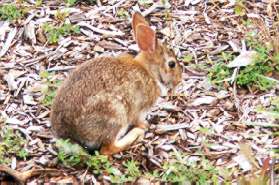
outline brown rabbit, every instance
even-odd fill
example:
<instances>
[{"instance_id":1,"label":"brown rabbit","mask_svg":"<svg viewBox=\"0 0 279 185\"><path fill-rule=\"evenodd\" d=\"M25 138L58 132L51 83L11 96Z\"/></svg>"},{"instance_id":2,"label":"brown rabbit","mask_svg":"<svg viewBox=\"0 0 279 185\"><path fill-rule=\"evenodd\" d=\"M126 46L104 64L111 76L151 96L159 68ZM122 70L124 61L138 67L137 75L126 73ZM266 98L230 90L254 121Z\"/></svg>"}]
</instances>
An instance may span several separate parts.
<instances>
[{"instance_id":1,"label":"brown rabbit","mask_svg":"<svg viewBox=\"0 0 279 185\"><path fill-rule=\"evenodd\" d=\"M142 139L147 125L145 118L147 112L157 99L164 91L173 89L181 80L182 76L182 69L175 58L174 53L157 39L154 31L150 27L143 17L138 13L134 13L132 21L132 26L135 39L140 49L139 54L134 57L127 54L116 57L103 57L87 61L78 67L72 72L59 89L54 101L52 108L51 116L52 128L56 136L63 138L69 138L87 147L91 150L101 148L101 154L110 155L124 150L137 140Z\"/></svg>"}]
</instances>

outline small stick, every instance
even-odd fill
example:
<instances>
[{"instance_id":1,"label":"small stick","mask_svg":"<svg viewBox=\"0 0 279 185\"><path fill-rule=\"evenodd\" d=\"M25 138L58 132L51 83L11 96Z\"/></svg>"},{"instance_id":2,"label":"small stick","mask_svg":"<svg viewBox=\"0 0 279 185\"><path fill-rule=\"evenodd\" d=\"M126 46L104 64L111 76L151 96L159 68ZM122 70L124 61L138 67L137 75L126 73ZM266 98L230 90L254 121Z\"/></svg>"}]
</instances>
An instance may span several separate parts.
<instances>
[{"instance_id":1,"label":"small stick","mask_svg":"<svg viewBox=\"0 0 279 185\"><path fill-rule=\"evenodd\" d=\"M156 3L154 3L154 4L143 12L142 13L142 14L144 17L148 15L157 9L157 8L162 7L162 6Z\"/></svg>"},{"instance_id":2,"label":"small stick","mask_svg":"<svg viewBox=\"0 0 279 185\"><path fill-rule=\"evenodd\" d=\"M65 71L70 70L75 68L77 66L57 66L47 69L48 72L57 71Z\"/></svg>"},{"instance_id":3,"label":"small stick","mask_svg":"<svg viewBox=\"0 0 279 185\"><path fill-rule=\"evenodd\" d=\"M106 7L106 10L102 13L105 13L111 10L112 9L118 8L121 4L125 2L127 0L122 0L120 1L114 5L109 7Z\"/></svg>"},{"instance_id":4,"label":"small stick","mask_svg":"<svg viewBox=\"0 0 279 185\"><path fill-rule=\"evenodd\" d=\"M267 127L272 128L272 127L275 128L279 128L279 125L265 122L256 122L244 121L242 121L246 124L244 125L253 126Z\"/></svg>"},{"instance_id":5,"label":"small stick","mask_svg":"<svg viewBox=\"0 0 279 185\"><path fill-rule=\"evenodd\" d=\"M0 52L0 58L5 55L5 54L8 50L11 45L12 41L14 38L17 32L17 29L15 28L11 31L10 32L6 41L1 51Z\"/></svg>"},{"instance_id":6,"label":"small stick","mask_svg":"<svg viewBox=\"0 0 279 185\"><path fill-rule=\"evenodd\" d=\"M39 174L46 173L54 173L56 174L60 172L59 170L53 169L34 169L23 172L20 172L9 167L4 165L0 165L0 172L3 172L13 177L21 184L25 184L28 179L34 176L41 175Z\"/></svg>"},{"instance_id":7,"label":"small stick","mask_svg":"<svg viewBox=\"0 0 279 185\"><path fill-rule=\"evenodd\" d=\"M191 124L189 123L182 123L184 124L179 124L163 125L157 125L156 128L155 132L159 134L160 134L170 131L182 129L191 127Z\"/></svg>"},{"instance_id":8,"label":"small stick","mask_svg":"<svg viewBox=\"0 0 279 185\"><path fill-rule=\"evenodd\" d=\"M21 64L28 64L33 62L37 62L45 58L51 54L46 55L48 54L46 54L39 56L39 57L28 60L21 62Z\"/></svg>"},{"instance_id":9,"label":"small stick","mask_svg":"<svg viewBox=\"0 0 279 185\"><path fill-rule=\"evenodd\" d=\"M86 27L88 28L95 32L96 32L103 35L112 36L123 36L124 34L123 32L119 31L110 31L98 28L91 25L85 22L81 22L77 25Z\"/></svg>"}]
</instances>

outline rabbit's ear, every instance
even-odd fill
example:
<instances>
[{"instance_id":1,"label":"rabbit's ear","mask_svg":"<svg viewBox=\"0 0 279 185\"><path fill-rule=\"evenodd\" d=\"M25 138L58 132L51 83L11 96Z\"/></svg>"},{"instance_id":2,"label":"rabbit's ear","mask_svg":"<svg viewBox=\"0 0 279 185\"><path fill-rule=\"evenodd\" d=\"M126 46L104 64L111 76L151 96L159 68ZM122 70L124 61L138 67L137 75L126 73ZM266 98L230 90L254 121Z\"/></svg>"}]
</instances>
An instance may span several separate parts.
<instances>
[{"instance_id":1,"label":"rabbit's ear","mask_svg":"<svg viewBox=\"0 0 279 185\"><path fill-rule=\"evenodd\" d=\"M135 12L133 15L132 20L132 27L135 38L136 36L136 29L137 25L142 24L149 26L147 25L149 25L147 21L145 19L139 12Z\"/></svg>"},{"instance_id":2,"label":"rabbit's ear","mask_svg":"<svg viewBox=\"0 0 279 185\"><path fill-rule=\"evenodd\" d=\"M136 41L139 47L142 51L147 51L153 53L155 51L156 45L156 35L154 30L152 30L152 28L148 26L143 24L138 24L136 28Z\"/></svg>"}]
</instances>

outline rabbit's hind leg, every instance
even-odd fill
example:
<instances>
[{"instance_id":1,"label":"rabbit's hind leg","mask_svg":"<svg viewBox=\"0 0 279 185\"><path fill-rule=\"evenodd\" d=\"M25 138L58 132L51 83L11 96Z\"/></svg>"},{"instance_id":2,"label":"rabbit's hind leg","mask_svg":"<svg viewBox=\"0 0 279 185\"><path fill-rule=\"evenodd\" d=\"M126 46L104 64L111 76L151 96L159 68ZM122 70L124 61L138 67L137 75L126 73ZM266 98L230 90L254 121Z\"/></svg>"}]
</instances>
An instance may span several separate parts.
<instances>
[{"instance_id":1,"label":"rabbit's hind leg","mask_svg":"<svg viewBox=\"0 0 279 185\"><path fill-rule=\"evenodd\" d=\"M139 120L135 122L134 125L135 128L140 128L144 130L148 130L149 126L149 124L145 121L141 121Z\"/></svg>"},{"instance_id":2,"label":"rabbit's hind leg","mask_svg":"<svg viewBox=\"0 0 279 185\"><path fill-rule=\"evenodd\" d=\"M101 149L101 154L107 155L111 155L117 153L126 149L132 144L136 141L143 139L144 135L144 129L136 127L135 127L127 133L127 134L120 138L116 138L113 142L107 145L102 146Z\"/></svg>"}]
</instances>

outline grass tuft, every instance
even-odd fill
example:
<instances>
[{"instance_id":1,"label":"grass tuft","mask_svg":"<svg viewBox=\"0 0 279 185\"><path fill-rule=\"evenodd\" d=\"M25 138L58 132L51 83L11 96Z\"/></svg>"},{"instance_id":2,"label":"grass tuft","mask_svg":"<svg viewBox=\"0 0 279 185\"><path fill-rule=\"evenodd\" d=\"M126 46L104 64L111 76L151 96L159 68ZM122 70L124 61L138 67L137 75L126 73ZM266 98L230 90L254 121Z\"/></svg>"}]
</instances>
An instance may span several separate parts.
<instances>
[{"instance_id":1,"label":"grass tuft","mask_svg":"<svg viewBox=\"0 0 279 185\"><path fill-rule=\"evenodd\" d=\"M17 130L14 130L5 126L1 128L0 135L0 141L1 139L0 146L0 164L10 164L13 156L18 157L25 160L28 156L28 152L24 147L24 146L26 143L26 141Z\"/></svg>"},{"instance_id":2,"label":"grass tuft","mask_svg":"<svg viewBox=\"0 0 279 185\"><path fill-rule=\"evenodd\" d=\"M43 95L41 101L45 106L49 106L51 105L53 100L56 95L56 91L59 86L60 86L61 82L61 81L54 78L54 74L50 73L47 71L42 71L40 74L41 79L44 84L42 87L41 92Z\"/></svg>"},{"instance_id":3,"label":"grass tuft","mask_svg":"<svg viewBox=\"0 0 279 185\"><path fill-rule=\"evenodd\" d=\"M47 23L42 26L43 31L46 33L47 39L50 44L54 44L58 42L59 38L63 36L67 36L72 34L76 34L80 33L80 29L79 26L76 26L69 23L64 23L64 24L60 26L55 26Z\"/></svg>"},{"instance_id":4,"label":"grass tuft","mask_svg":"<svg viewBox=\"0 0 279 185\"><path fill-rule=\"evenodd\" d=\"M271 89L276 84L276 80L269 77L274 73L278 72L279 66L278 58L279 54L273 52L273 49L256 40L254 36L249 35L246 39L246 42L250 49L255 51L256 53L252 63L246 66L239 67L238 75L236 77L236 83L238 86L247 87L254 89L258 89L262 91L266 91ZM227 62L233 60L235 56L231 54L226 54L222 53L219 57L217 64L212 67L208 74L209 80L214 84L220 87L227 83L228 79L233 76L234 69L232 69L227 66Z\"/></svg>"},{"instance_id":5,"label":"grass tuft","mask_svg":"<svg viewBox=\"0 0 279 185\"><path fill-rule=\"evenodd\" d=\"M17 20L24 16L24 10L17 7L16 5L12 4L3 4L5 5L0 5L0 20L6 20L10 21Z\"/></svg>"}]
</instances>

